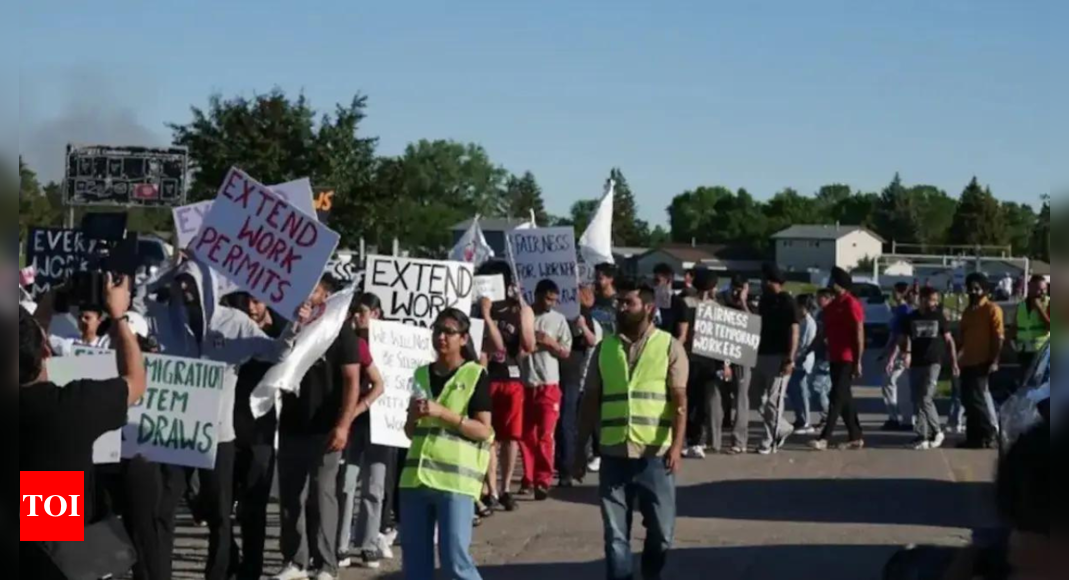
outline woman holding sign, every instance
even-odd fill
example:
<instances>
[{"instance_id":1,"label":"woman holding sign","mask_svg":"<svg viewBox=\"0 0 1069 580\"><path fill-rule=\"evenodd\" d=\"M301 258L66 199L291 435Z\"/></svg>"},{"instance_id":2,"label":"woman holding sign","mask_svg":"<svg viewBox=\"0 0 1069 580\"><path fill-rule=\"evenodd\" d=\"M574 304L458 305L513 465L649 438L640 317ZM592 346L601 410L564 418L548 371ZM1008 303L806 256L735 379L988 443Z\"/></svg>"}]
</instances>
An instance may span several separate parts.
<instances>
[{"instance_id":1,"label":"woman holding sign","mask_svg":"<svg viewBox=\"0 0 1069 580\"><path fill-rule=\"evenodd\" d=\"M488 467L494 434L491 424L491 402L489 380L483 368L477 363L469 332L471 323L465 314L455 309L446 309L433 325L433 345L437 352L437 361L416 371L413 399L405 432L413 440L401 478L403 568L406 579L423 580L435 577L435 529L439 531L439 554L446 577L456 580L481 580L469 551L472 534L475 504L481 492Z\"/></svg>"}]
</instances>

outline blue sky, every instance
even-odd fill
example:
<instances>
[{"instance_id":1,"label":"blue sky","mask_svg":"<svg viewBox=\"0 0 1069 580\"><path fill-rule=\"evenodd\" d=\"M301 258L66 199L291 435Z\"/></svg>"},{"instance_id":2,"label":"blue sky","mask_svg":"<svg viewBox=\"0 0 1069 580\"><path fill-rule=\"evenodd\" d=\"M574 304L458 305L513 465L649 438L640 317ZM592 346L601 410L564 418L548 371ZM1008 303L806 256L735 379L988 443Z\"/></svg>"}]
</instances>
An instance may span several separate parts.
<instances>
[{"instance_id":1,"label":"blue sky","mask_svg":"<svg viewBox=\"0 0 1069 580\"><path fill-rule=\"evenodd\" d=\"M1061 27L1069 18L1068 3L1056 0L909 0L587 1L537 0L408 1L395 0L79 2L38 0L20 3L20 151L49 178L57 178L66 141L168 142L167 121L188 121L190 105L204 106L210 93L247 96L279 87L291 93L302 91L323 111L359 92L370 97L366 133L380 138L380 154L398 154L412 140L444 138L481 143L495 161L514 172L533 171L542 185L550 212L564 214L576 199L597 197L611 166L621 166L637 196L644 219L663 224L671 197L697 185L745 187L762 200L788 185L807 193L830 181L878 191L899 170L907 183L932 183L957 195L974 173L1001 198L1032 202L1065 183L1068 79L1064 73L1069 43Z\"/></svg>"}]
</instances>

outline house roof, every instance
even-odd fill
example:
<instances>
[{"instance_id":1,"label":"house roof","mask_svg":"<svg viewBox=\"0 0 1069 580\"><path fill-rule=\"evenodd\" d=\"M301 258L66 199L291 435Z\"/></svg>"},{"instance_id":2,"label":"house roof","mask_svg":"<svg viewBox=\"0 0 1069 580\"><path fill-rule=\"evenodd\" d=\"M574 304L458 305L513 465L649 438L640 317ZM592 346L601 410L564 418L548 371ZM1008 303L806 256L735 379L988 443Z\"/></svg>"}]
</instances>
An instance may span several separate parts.
<instances>
[{"instance_id":1,"label":"house roof","mask_svg":"<svg viewBox=\"0 0 1069 580\"><path fill-rule=\"evenodd\" d=\"M648 255L659 251L667 254L683 262L691 262L696 263L713 260L762 261L770 258L763 253L747 245L708 245L670 244L651 250L643 255Z\"/></svg>"},{"instance_id":2,"label":"house roof","mask_svg":"<svg viewBox=\"0 0 1069 580\"><path fill-rule=\"evenodd\" d=\"M530 222L526 219L480 218L479 222L481 229L485 232L493 231L496 232L507 232ZM459 223L450 228L454 231L466 231L472 224L473 218Z\"/></svg>"},{"instance_id":3,"label":"house roof","mask_svg":"<svg viewBox=\"0 0 1069 580\"><path fill-rule=\"evenodd\" d=\"M820 225L794 225L772 236L775 239L797 239L820 240L837 240L856 232L861 231L871 235L882 243L887 242L874 232L862 226Z\"/></svg>"},{"instance_id":4,"label":"house roof","mask_svg":"<svg viewBox=\"0 0 1069 580\"><path fill-rule=\"evenodd\" d=\"M1049 276L1051 275L1051 271L1050 264L1046 262L1039 260L1031 260L1031 267L1032 273L1036 275Z\"/></svg>"}]
</instances>

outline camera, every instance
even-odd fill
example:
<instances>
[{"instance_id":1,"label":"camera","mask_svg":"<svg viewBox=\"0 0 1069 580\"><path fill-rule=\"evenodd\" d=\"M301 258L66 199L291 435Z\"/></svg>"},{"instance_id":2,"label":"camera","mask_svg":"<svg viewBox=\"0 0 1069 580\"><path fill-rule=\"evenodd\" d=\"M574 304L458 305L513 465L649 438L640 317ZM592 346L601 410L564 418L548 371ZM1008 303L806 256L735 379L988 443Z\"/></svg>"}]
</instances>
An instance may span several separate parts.
<instances>
[{"instance_id":1,"label":"camera","mask_svg":"<svg viewBox=\"0 0 1069 580\"><path fill-rule=\"evenodd\" d=\"M116 284L121 283L123 277L129 277L133 280L138 261L138 238L136 234L126 234L127 215L120 213L89 213L82 219L81 228L86 239L94 241L92 254L86 257L86 266L83 270L73 273L64 290L56 296L57 312L69 311L71 307L103 306L106 301L107 291L107 275L111 274L112 279Z\"/></svg>"}]
</instances>

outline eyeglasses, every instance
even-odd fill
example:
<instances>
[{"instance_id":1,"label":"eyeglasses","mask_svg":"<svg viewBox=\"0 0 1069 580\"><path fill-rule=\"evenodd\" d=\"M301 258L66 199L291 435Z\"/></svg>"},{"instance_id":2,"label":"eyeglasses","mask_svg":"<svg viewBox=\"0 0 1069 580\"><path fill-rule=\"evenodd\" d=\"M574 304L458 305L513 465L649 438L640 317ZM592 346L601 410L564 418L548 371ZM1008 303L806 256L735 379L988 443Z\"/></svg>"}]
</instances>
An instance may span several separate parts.
<instances>
[{"instance_id":1,"label":"eyeglasses","mask_svg":"<svg viewBox=\"0 0 1069 580\"><path fill-rule=\"evenodd\" d=\"M465 334L460 330L448 327L435 327L433 330L434 335L438 336L443 335L450 337L461 336L459 335Z\"/></svg>"}]
</instances>

